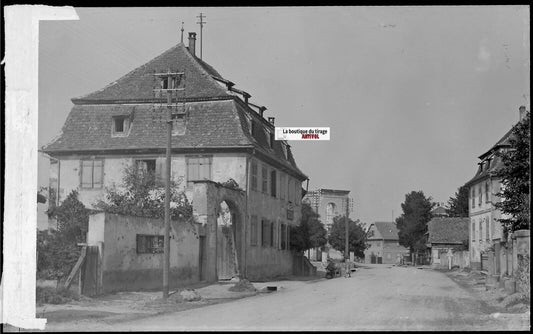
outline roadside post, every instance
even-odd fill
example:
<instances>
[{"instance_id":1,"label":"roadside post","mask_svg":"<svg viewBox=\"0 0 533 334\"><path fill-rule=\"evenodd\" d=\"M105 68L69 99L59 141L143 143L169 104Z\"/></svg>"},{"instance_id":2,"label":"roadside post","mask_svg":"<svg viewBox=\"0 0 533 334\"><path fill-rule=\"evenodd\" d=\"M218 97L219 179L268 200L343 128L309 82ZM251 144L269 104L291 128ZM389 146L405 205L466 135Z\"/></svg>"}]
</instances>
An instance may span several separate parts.
<instances>
[{"instance_id":1,"label":"roadside post","mask_svg":"<svg viewBox=\"0 0 533 334\"><path fill-rule=\"evenodd\" d=\"M345 277L351 277L351 275L349 265L349 217L348 219L349 213L349 207L350 201L349 197L346 198L345 227L345 250L344 254L345 262Z\"/></svg>"}]
</instances>

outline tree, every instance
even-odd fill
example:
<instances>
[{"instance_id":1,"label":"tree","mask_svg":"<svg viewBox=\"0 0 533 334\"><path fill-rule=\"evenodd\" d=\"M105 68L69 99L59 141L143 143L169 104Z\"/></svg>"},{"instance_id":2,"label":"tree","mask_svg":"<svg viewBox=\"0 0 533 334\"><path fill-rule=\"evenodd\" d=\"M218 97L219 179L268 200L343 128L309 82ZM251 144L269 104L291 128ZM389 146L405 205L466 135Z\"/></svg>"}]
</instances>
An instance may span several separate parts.
<instances>
[{"instance_id":1,"label":"tree","mask_svg":"<svg viewBox=\"0 0 533 334\"><path fill-rule=\"evenodd\" d=\"M299 225L297 226L291 227L290 238L290 248L299 251L304 251L312 248L323 247L327 241L327 232L323 224L319 221L319 216L308 203L302 203L302 217Z\"/></svg>"},{"instance_id":2,"label":"tree","mask_svg":"<svg viewBox=\"0 0 533 334\"><path fill-rule=\"evenodd\" d=\"M43 231L38 231L37 240L37 249L38 253L37 266L39 274L44 276L53 278L57 280L57 284L68 275L76 262L80 254L80 250L77 244L86 240L86 234L88 226L89 214L90 210L86 208L78 199L78 192L73 190L59 206L51 206L47 212L49 217L57 219L57 230Z\"/></svg>"},{"instance_id":3,"label":"tree","mask_svg":"<svg viewBox=\"0 0 533 334\"><path fill-rule=\"evenodd\" d=\"M400 217L396 218L396 225L399 231L399 241L400 245L409 248L411 252L416 252L426 249L424 235L427 230L427 224L431 218L431 211L434 205L431 201L431 197L426 198L423 191L413 191L405 195L405 202L401 204L402 210L403 212Z\"/></svg>"},{"instance_id":4,"label":"tree","mask_svg":"<svg viewBox=\"0 0 533 334\"><path fill-rule=\"evenodd\" d=\"M503 165L495 174L501 178L502 189L497 195L501 197L502 201L494 205L505 214L509 215L509 218L503 218L499 220L502 224L506 233L521 229L530 229L530 164L529 160L530 154L530 114L528 111L524 118L517 124L513 127L511 136L509 141L510 145L509 149L498 154L502 160Z\"/></svg>"},{"instance_id":5,"label":"tree","mask_svg":"<svg viewBox=\"0 0 533 334\"><path fill-rule=\"evenodd\" d=\"M158 182L154 172L139 172L134 164L124 168L122 183L121 187L112 186L106 189L105 198L99 200L95 203L95 207L105 212L143 217L156 218L164 218L164 207L165 191L163 182ZM192 207L183 191L179 191L179 183L171 180L170 213L171 220L190 221L193 217L193 211Z\"/></svg>"},{"instance_id":6,"label":"tree","mask_svg":"<svg viewBox=\"0 0 533 334\"><path fill-rule=\"evenodd\" d=\"M362 225L358 220L354 221L348 218L349 251L354 253L355 257L364 257L364 250L367 248L366 243L366 234ZM346 232L346 221L344 216L336 216L334 219L331 229L329 239L329 244L335 249L344 253L345 252Z\"/></svg>"},{"instance_id":7,"label":"tree","mask_svg":"<svg viewBox=\"0 0 533 334\"><path fill-rule=\"evenodd\" d=\"M90 210L86 208L82 202L78 200L78 192L74 189L59 206L53 206L49 208L47 212L49 217L57 219L57 231L66 239L75 244L78 243L85 242L88 225Z\"/></svg>"},{"instance_id":8,"label":"tree","mask_svg":"<svg viewBox=\"0 0 533 334\"><path fill-rule=\"evenodd\" d=\"M468 198L469 200L469 188L464 185L460 187L455 193L454 197L450 197L448 201L448 209L445 209L450 217L468 217L469 215Z\"/></svg>"}]
</instances>

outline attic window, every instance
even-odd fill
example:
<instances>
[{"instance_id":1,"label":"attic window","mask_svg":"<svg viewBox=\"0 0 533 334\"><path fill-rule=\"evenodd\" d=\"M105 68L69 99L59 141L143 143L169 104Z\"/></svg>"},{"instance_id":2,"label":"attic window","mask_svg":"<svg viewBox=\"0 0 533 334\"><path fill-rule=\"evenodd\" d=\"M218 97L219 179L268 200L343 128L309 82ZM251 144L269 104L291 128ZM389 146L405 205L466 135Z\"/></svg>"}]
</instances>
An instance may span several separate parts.
<instances>
[{"instance_id":1,"label":"attic window","mask_svg":"<svg viewBox=\"0 0 533 334\"><path fill-rule=\"evenodd\" d=\"M129 129L130 123L129 117L127 116L116 116L114 117L113 118L113 124L112 131L114 136L123 136L127 135Z\"/></svg>"}]
</instances>

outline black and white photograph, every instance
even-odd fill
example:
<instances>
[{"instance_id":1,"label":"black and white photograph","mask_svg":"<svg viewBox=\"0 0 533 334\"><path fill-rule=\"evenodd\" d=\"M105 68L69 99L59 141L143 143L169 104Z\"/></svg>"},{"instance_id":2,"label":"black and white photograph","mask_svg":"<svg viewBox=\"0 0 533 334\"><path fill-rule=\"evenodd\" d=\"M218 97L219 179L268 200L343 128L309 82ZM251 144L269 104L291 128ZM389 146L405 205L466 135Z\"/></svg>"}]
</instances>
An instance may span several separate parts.
<instances>
[{"instance_id":1,"label":"black and white photograph","mask_svg":"<svg viewBox=\"0 0 533 334\"><path fill-rule=\"evenodd\" d=\"M447 6L178 7L61 7L5 6L5 167L2 297L2 331L98 332L106 331L530 331L530 6L523 5Z\"/></svg>"}]
</instances>

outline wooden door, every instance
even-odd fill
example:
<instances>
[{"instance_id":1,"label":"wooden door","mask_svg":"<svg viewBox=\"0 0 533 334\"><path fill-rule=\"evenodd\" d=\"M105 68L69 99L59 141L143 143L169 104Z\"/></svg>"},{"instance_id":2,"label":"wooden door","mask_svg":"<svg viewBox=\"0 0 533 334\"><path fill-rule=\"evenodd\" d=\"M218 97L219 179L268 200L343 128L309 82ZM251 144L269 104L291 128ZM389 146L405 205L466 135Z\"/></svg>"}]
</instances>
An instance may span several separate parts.
<instances>
[{"instance_id":1,"label":"wooden door","mask_svg":"<svg viewBox=\"0 0 533 334\"><path fill-rule=\"evenodd\" d=\"M218 279L225 280L233 278L236 274L235 253L235 246L234 242L235 238L232 236L233 232L232 225L219 225L217 233L217 271Z\"/></svg>"},{"instance_id":2,"label":"wooden door","mask_svg":"<svg viewBox=\"0 0 533 334\"><path fill-rule=\"evenodd\" d=\"M98 246L87 246L87 252L85 260L81 270L81 281L82 285L81 290L82 294L88 296L93 296L98 294L98 290L99 264L99 251Z\"/></svg>"}]
</instances>

